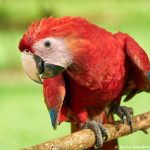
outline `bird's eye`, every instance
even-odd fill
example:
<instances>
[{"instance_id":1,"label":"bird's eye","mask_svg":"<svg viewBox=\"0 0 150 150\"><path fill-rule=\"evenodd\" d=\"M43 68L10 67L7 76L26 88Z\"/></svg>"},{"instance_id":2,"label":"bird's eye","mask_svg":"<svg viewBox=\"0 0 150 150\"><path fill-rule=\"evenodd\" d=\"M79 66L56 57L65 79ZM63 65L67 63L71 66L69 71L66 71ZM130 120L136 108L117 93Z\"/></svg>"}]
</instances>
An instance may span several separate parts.
<instances>
[{"instance_id":1,"label":"bird's eye","mask_svg":"<svg viewBox=\"0 0 150 150\"><path fill-rule=\"evenodd\" d=\"M47 41L44 42L44 45L46 48L50 48L51 46L51 42L47 40Z\"/></svg>"},{"instance_id":2,"label":"bird's eye","mask_svg":"<svg viewBox=\"0 0 150 150\"><path fill-rule=\"evenodd\" d=\"M25 53L29 53L30 51L27 49L24 50Z\"/></svg>"}]
</instances>

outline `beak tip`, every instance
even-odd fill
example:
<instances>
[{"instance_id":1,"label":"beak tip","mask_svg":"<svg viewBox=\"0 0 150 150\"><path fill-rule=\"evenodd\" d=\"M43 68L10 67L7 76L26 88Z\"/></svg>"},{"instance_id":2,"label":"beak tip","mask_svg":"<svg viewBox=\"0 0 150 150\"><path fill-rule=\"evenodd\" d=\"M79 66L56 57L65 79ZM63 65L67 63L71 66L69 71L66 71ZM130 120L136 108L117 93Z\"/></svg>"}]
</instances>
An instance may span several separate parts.
<instances>
[{"instance_id":1,"label":"beak tip","mask_svg":"<svg viewBox=\"0 0 150 150\"><path fill-rule=\"evenodd\" d=\"M42 80L40 78L37 82L37 80L32 80L35 81L36 83L43 84Z\"/></svg>"}]
</instances>

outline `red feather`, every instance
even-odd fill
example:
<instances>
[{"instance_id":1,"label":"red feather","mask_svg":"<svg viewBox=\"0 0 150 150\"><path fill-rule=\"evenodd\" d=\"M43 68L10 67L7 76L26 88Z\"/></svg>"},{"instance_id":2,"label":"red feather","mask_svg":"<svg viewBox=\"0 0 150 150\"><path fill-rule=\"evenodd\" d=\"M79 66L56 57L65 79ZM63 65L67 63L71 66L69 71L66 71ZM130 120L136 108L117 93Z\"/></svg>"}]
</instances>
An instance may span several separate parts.
<instances>
[{"instance_id":1,"label":"red feather","mask_svg":"<svg viewBox=\"0 0 150 150\"><path fill-rule=\"evenodd\" d=\"M86 121L88 117L86 109L88 107L99 107L103 110L108 103L115 101L119 102L124 91L125 87L127 83L127 79L131 78L134 82L136 88L144 89L149 88L149 81L147 75L150 70L150 66L148 58L146 54L134 40L126 34L121 33L115 34L115 35L97 26L90 23L84 19L77 17L71 17L55 18L51 17L49 18L45 18L40 21L31 24L27 31L20 42L19 48L22 52L26 48L33 52L32 45L37 41L43 38L48 37L59 37L64 38L68 47L72 54L74 61L72 67L68 68L67 72L68 76L68 81L70 85L70 106L73 112L76 114L79 121L84 122ZM138 79L142 79L140 83Z\"/></svg>"},{"instance_id":2,"label":"red feather","mask_svg":"<svg viewBox=\"0 0 150 150\"><path fill-rule=\"evenodd\" d=\"M28 49L33 53L32 45L37 41L43 38L48 37L60 37L65 40L69 50L70 50L74 61L72 65L67 70L64 74L52 79L48 79L48 81L44 81L44 93L48 107L54 107L62 106L62 112L59 107L59 116L63 116L59 118L59 122L63 121L68 118L71 110L71 115L74 114L75 115L74 119L81 123L83 123L90 118L96 118L96 116L99 116L99 120L106 124L109 120L104 113L108 104L116 102L120 103L121 98L125 91L131 89L127 86L129 82L133 84L133 86L129 85L134 89L143 90L147 91L150 90L150 83L148 77L150 70L150 65L149 60L146 54L142 48L128 35L120 32L116 34L113 34L97 26L92 24L85 20L81 18L75 17L70 17L56 18L50 17L37 22L32 24L24 35L20 43L19 47L21 51ZM59 103L56 97L61 93L58 85L63 83L63 89L66 93ZM67 103L66 107L63 107L64 99Z\"/></svg>"}]
</instances>

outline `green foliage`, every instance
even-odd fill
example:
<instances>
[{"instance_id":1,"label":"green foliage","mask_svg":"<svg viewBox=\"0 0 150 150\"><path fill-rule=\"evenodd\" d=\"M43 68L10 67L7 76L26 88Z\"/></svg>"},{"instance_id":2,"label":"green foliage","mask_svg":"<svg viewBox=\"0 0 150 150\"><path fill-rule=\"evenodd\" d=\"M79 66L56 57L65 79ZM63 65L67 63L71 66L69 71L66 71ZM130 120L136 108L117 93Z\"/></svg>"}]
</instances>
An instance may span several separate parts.
<instances>
[{"instance_id":1,"label":"green foliage","mask_svg":"<svg viewBox=\"0 0 150 150\"><path fill-rule=\"evenodd\" d=\"M42 91L42 86L31 81L23 74L21 74L18 72L5 72L1 75L0 98L0 136L0 149L3 150L12 150L21 149L21 148L30 146L52 139L68 134L69 134L70 130L69 124L67 123L62 124L57 130L53 130L51 126L49 114L44 102Z\"/></svg>"}]
</instances>

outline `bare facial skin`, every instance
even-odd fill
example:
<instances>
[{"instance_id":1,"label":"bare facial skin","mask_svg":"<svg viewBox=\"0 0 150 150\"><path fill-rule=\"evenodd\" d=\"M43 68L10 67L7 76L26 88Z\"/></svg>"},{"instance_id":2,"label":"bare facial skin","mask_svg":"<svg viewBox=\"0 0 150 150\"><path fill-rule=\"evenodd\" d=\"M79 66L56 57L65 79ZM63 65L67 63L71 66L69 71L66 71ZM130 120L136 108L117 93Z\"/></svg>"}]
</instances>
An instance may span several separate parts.
<instances>
[{"instance_id":1,"label":"bare facial skin","mask_svg":"<svg viewBox=\"0 0 150 150\"><path fill-rule=\"evenodd\" d=\"M66 45L67 45L64 40L59 38L55 38L49 37L50 38L46 38L39 41L35 43L32 47L34 50L36 55L40 56L43 60L45 62L49 64L52 64L64 67L66 69L67 69L69 65L70 66L72 62L72 58L71 54Z\"/></svg>"},{"instance_id":2,"label":"bare facial skin","mask_svg":"<svg viewBox=\"0 0 150 150\"><path fill-rule=\"evenodd\" d=\"M63 39L58 38L54 38L48 37L50 38L45 38L40 40L33 44L32 49L34 50L34 54L28 51L29 50L24 50L22 53L22 59L23 67L26 73L30 78L36 82L41 83L43 83L42 82L41 78L47 78L52 77L62 72L68 68L72 63L72 56L69 50L66 45L67 45ZM37 62L35 59L35 57L39 57L43 63L43 68L42 70L44 71L41 77L40 77L41 72L38 70L41 70L42 69L38 67Z\"/></svg>"}]
</instances>

